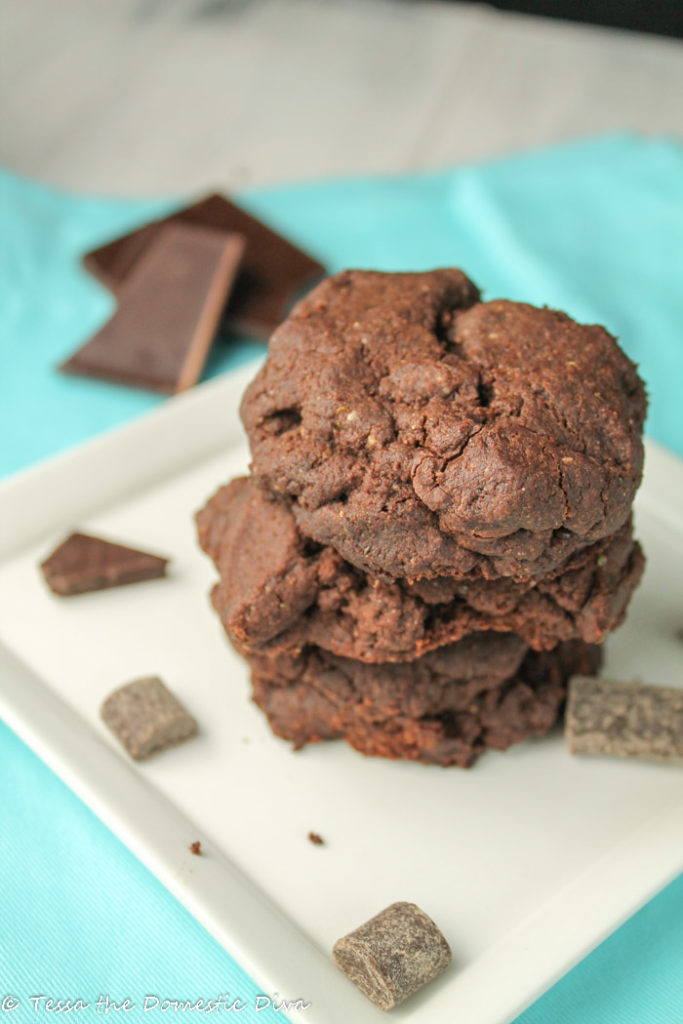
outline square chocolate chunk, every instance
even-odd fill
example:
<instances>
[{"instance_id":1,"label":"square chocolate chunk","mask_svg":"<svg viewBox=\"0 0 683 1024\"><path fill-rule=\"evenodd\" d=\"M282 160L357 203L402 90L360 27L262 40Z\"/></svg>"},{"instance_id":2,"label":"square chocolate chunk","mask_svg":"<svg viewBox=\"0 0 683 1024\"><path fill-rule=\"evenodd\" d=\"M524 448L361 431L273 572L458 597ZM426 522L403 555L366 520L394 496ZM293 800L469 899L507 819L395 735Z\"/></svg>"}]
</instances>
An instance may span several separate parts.
<instances>
[{"instance_id":1,"label":"square chocolate chunk","mask_svg":"<svg viewBox=\"0 0 683 1024\"><path fill-rule=\"evenodd\" d=\"M396 902L336 942L333 951L334 960L348 978L356 984L371 1001L384 1010L392 1009L448 967L451 961L451 950L446 940L434 922L414 903Z\"/></svg>"},{"instance_id":2,"label":"square chocolate chunk","mask_svg":"<svg viewBox=\"0 0 683 1024\"><path fill-rule=\"evenodd\" d=\"M683 764L683 689L614 681L577 676L570 680L565 729L570 753L602 755L636 758L653 761Z\"/></svg>"},{"instance_id":3,"label":"square chocolate chunk","mask_svg":"<svg viewBox=\"0 0 683 1024\"><path fill-rule=\"evenodd\" d=\"M159 677L145 677L133 681L117 689L106 698L101 709L102 719L135 760L143 760L194 737L198 731L198 724Z\"/></svg>"}]
</instances>

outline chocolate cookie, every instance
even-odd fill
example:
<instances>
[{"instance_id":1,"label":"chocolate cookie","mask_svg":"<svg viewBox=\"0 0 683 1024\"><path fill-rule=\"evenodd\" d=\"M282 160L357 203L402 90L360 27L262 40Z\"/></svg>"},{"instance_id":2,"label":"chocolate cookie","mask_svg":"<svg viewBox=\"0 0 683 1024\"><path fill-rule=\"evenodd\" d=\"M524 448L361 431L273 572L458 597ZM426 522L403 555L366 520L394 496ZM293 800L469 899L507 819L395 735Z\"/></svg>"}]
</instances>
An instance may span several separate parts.
<instances>
[{"instance_id":1,"label":"chocolate cookie","mask_svg":"<svg viewBox=\"0 0 683 1024\"><path fill-rule=\"evenodd\" d=\"M566 680L574 673L593 674L600 665L600 649L577 642L564 643L550 653L525 653L525 646L513 635L474 634L461 643L434 651L409 664L371 665L336 656L315 647L304 648L298 655L251 656L253 699L267 715L273 732L293 742L296 748L325 739L342 738L364 754L467 767L486 749L502 750L524 739L545 734L558 720L564 700Z\"/></svg>"},{"instance_id":2,"label":"chocolate cookie","mask_svg":"<svg viewBox=\"0 0 683 1024\"><path fill-rule=\"evenodd\" d=\"M490 578L539 579L561 566L571 554L615 532L626 522L642 471L641 433L646 407L645 392L634 366L603 327L579 325L560 312L507 301L479 302L476 287L457 269L414 274L348 271L326 280L300 302L272 337L268 360L244 396L241 412L252 450L254 476L263 487L290 500L299 527L308 538L333 547L357 568L383 577L428 578L477 570Z\"/></svg>"},{"instance_id":3,"label":"chocolate cookie","mask_svg":"<svg viewBox=\"0 0 683 1024\"><path fill-rule=\"evenodd\" d=\"M201 545L215 562L221 578L212 595L213 604L234 644L245 653L278 652L311 643L341 656L372 662L407 661L438 647L456 642L473 631L492 630L517 633L536 650L551 649L560 641L575 638L598 644L623 619L626 605L642 573L643 559L638 544L632 540L630 519L615 535L574 554L560 570L534 584L509 579L485 580L476 569L460 579L452 576L428 580L387 582L357 570L332 549L307 541L299 532L288 502L268 499L251 479L239 478L217 492L197 517Z\"/></svg>"}]
</instances>

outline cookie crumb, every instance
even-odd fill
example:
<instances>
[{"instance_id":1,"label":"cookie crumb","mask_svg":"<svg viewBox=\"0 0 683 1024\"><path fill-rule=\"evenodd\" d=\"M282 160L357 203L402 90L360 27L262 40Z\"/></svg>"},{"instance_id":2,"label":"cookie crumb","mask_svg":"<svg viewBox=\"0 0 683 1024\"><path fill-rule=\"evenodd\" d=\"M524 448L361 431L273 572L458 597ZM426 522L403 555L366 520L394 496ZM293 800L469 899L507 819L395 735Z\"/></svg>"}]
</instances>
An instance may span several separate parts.
<instances>
[{"instance_id":1,"label":"cookie crumb","mask_svg":"<svg viewBox=\"0 0 683 1024\"><path fill-rule=\"evenodd\" d=\"M202 856L203 854L201 847L201 841L195 841L189 845L189 849L191 853L197 856Z\"/></svg>"},{"instance_id":2,"label":"cookie crumb","mask_svg":"<svg viewBox=\"0 0 683 1024\"><path fill-rule=\"evenodd\" d=\"M308 836L308 840L315 845L324 845L325 841L320 835L315 832L309 830Z\"/></svg>"}]
</instances>

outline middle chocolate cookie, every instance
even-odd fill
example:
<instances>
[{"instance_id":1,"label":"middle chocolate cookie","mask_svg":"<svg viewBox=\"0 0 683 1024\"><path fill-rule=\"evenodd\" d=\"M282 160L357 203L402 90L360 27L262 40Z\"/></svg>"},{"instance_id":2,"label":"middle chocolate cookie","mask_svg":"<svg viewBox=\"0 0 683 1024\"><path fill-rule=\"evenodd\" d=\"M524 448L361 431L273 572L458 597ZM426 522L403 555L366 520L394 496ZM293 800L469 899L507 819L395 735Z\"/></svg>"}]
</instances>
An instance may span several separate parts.
<instances>
[{"instance_id":1,"label":"middle chocolate cookie","mask_svg":"<svg viewBox=\"0 0 683 1024\"><path fill-rule=\"evenodd\" d=\"M633 541L630 520L612 536L578 552L559 569L535 584L516 582L508 578L486 579L476 570L464 575L388 582L368 575L349 564L332 548L310 542L299 532L288 502L270 499L251 478L239 478L219 490L197 516L200 544L215 563L221 579L212 592L212 601L230 638L243 653L279 653L312 644L337 655L366 662L408 661L481 630L517 634L535 650L550 650L562 641L577 639L596 645L622 621L628 601L642 574L644 562L639 545Z\"/></svg>"}]
</instances>

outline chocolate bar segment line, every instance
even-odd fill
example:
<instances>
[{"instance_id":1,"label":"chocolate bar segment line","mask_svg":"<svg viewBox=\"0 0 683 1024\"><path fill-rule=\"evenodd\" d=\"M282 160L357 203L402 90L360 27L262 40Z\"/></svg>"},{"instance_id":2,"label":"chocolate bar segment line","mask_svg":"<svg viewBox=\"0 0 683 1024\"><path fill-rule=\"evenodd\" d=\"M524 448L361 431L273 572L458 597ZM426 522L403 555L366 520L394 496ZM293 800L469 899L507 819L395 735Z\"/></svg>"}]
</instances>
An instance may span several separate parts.
<instances>
[{"instance_id":1,"label":"chocolate bar segment line","mask_svg":"<svg viewBox=\"0 0 683 1024\"><path fill-rule=\"evenodd\" d=\"M332 951L335 961L348 978L355 983L371 1001L384 1010L392 1009L448 967L451 961L451 950L446 940L434 922L414 903L396 902L336 942Z\"/></svg>"},{"instance_id":2,"label":"chocolate bar segment line","mask_svg":"<svg viewBox=\"0 0 683 1024\"><path fill-rule=\"evenodd\" d=\"M120 293L145 252L165 225L182 223L238 233L246 239L246 247L236 285L231 296L225 319L231 327L266 340L288 313L292 302L324 274L324 266L262 222L220 194L213 194L161 220L153 221L86 254L83 258L84 266L116 294Z\"/></svg>"},{"instance_id":3,"label":"chocolate bar segment line","mask_svg":"<svg viewBox=\"0 0 683 1024\"><path fill-rule=\"evenodd\" d=\"M59 368L65 371L169 393L185 390L199 379L229 293L236 276L244 245L241 236L187 224L166 224L159 229L154 240L145 251L121 292L119 308L101 330Z\"/></svg>"},{"instance_id":4,"label":"chocolate bar segment line","mask_svg":"<svg viewBox=\"0 0 683 1024\"><path fill-rule=\"evenodd\" d=\"M569 751L575 754L589 754L636 758L659 762L683 764L683 689L633 683L617 682L580 676L576 676L570 681L565 728Z\"/></svg>"}]
</instances>

